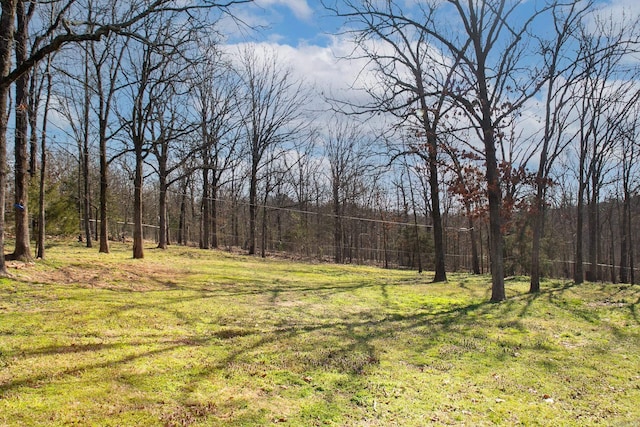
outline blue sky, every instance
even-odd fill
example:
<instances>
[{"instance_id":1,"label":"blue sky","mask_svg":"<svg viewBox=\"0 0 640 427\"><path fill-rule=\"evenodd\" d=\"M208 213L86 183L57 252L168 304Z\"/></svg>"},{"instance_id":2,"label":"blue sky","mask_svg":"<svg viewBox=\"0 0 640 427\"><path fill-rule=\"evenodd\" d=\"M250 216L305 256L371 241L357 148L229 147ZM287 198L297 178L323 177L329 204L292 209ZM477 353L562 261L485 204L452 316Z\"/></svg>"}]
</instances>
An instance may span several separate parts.
<instances>
[{"instance_id":1,"label":"blue sky","mask_svg":"<svg viewBox=\"0 0 640 427\"><path fill-rule=\"evenodd\" d=\"M331 49L338 41L335 36L331 36L340 26L340 21L323 8L320 0L254 0L253 3L240 5L235 10L244 22L249 26L259 28L257 32L244 33L241 38L245 41L249 41L284 46L295 49L306 49L310 46ZM594 0L604 9L606 14L633 16L640 15L640 0ZM417 3L425 0L398 0L398 4L404 2L408 10ZM520 0L527 3L545 2L542 0ZM303 53L300 60L304 60Z\"/></svg>"},{"instance_id":2,"label":"blue sky","mask_svg":"<svg viewBox=\"0 0 640 427\"><path fill-rule=\"evenodd\" d=\"M289 45L294 47L302 44L311 44L321 46L327 46L330 42L327 32L336 29L340 23L335 19L328 16L328 12L323 8L319 0L254 0L254 4L247 6L242 4L240 14L247 24L261 26L262 30L255 35L256 40L266 41ZM623 14L632 15L640 13L640 0L594 0L609 12L619 16ZM413 3L421 0L404 0L409 9ZM521 0L525 2L535 3L535 0Z\"/></svg>"},{"instance_id":3,"label":"blue sky","mask_svg":"<svg viewBox=\"0 0 640 427\"><path fill-rule=\"evenodd\" d=\"M239 37L232 37L229 43L234 44L246 42L262 43L273 51L277 51L279 59L285 60L305 78L328 90L338 87L347 88L359 77L358 72L362 64L347 63L347 61L337 61L336 57L349 55L353 46L348 38L332 35L340 26L340 22L326 11L319 0L255 0L250 4L239 5L235 10L239 16L248 26L261 28L255 32L245 32ZM640 0L594 0L604 8L606 14L634 16L640 15ZM396 0L405 4L408 8L415 7L416 3L424 0ZM526 3L544 2L544 0L521 0Z\"/></svg>"},{"instance_id":4,"label":"blue sky","mask_svg":"<svg viewBox=\"0 0 640 427\"><path fill-rule=\"evenodd\" d=\"M261 28L252 37L257 40L292 46L307 44L325 46L331 41L326 32L331 30L331 23L337 21L328 17L328 13L321 5L319 1L297 0L255 0L253 4L247 7L242 6L241 17L247 24Z\"/></svg>"},{"instance_id":5,"label":"blue sky","mask_svg":"<svg viewBox=\"0 0 640 427\"><path fill-rule=\"evenodd\" d=\"M365 94L348 89L354 86L361 87L368 78L370 85L375 85L372 75L360 71L367 66L362 60L358 61L337 60L338 57L347 57L353 50L353 44L347 37L339 36L335 34L341 22L329 16L329 12L322 7L320 0L255 0L254 4L240 6L242 20L249 25L262 27L258 32L245 33L241 40L236 39L230 43L254 42L263 45L265 52L269 51L277 53L278 59L283 61L308 82L313 83L318 91L339 98L346 97L355 104L367 102L360 98ZM594 0L599 6L604 16L623 17L640 16L640 0ZM409 8L424 0L395 0L399 3L403 2ZM531 5L544 3L544 0L520 0ZM537 117L537 109L530 106L531 110L531 117ZM317 97L318 105L322 102Z\"/></svg>"}]
</instances>

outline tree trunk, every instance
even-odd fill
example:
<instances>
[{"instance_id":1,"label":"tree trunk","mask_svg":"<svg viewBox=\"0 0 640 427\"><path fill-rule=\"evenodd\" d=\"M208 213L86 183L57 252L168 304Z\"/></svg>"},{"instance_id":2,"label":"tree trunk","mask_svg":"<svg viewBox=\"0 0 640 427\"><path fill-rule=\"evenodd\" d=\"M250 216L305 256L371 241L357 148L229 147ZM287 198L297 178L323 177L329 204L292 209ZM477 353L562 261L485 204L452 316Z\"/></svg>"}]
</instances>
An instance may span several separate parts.
<instances>
[{"instance_id":1,"label":"tree trunk","mask_svg":"<svg viewBox=\"0 0 640 427\"><path fill-rule=\"evenodd\" d=\"M101 119L100 130L100 196L100 225L99 248L99 253L109 253L110 251L108 239L108 212L107 208L108 200L108 166L107 157L106 122L103 124Z\"/></svg>"},{"instance_id":2,"label":"tree trunk","mask_svg":"<svg viewBox=\"0 0 640 427\"><path fill-rule=\"evenodd\" d=\"M211 244L212 248L218 248L219 244L218 240L217 225L218 208L217 199L217 180L214 179L211 191L211 233L212 237L211 240Z\"/></svg>"},{"instance_id":3,"label":"tree trunk","mask_svg":"<svg viewBox=\"0 0 640 427\"><path fill-rule=\"evenodd\" d=\"M133 259L140 259L144 258L143 239L142 208L143 161L142 146L142 142L136 140L135 145L135 155L136 161L135 165L134 186L134 216L133 220L134 224L133 235Z\"/></svg>"},{"instance_id":4,"label":"tree trunk","mask_svg":"<svg viewBox=\"0 0 640 427\"><path fill-rule=\"evenodd\" d=\"M584 216L584 183L579 182L577 206L576 211L577 218L576 219L576 247L574 271L574 280L575 284L582 284L584 281L583 258L583 238Z\"/></svg>"},{"instance_id":5,"label":"tree trunk","mask_svg":"<svg viewBox=\"0 0 640 427\"><path fill-rule=\"evenodd\" d=\"M166 174L161 172L159 179L159 236L158 249L167 249L168 243L167 238L168 232L167 209L167 191Z\"/></svg>"},{"instance_id":6,"label":"tree trunk","mask_svg":"<svg viewBox=\"0 0 640 427\"><path fill-rule=\"evenodd\" d=\"M189 174L185 179L181 191L180 215L179 219L177 243L180 245L186 245L187 242L185 230L186 226L187 196L187 191L189 186L190 180Z\"/></svg>"},{"instance_id":7,"label":"tree trunk","mask_svg":"<svg viewBox=\"0 0 640 427\"><path fill-rule=\"evenodd\" d=\"M472 218L470 209L468 209L468 227L470 231L471 248L472 262L472 268L473 274L480 275L481 271L479 259L478 244L478 239L476 231L474 222Z\"/></svg>"},{"instance_id":8,"label":"tree trunk","mask_svg":"<svg viewBox=\"0 0 640 427\"><path fill-rule=\"evenodd\" d=\"M504 245L502 231L502 198L493 132L495 132L491 125L484 127L486 159L486 169L487 191L489 205L490 263L492 279L492 289L491 302L497 302L502 301L506 299L504 283L504 262L503 251Z\"/></svg>"},{"instance_id":9,"label":"tree trunk","mask_svg":"<svg viewBox=\"0 0 640 427\"><path fill-rule=\"evenodd\" d=\"M31 179L35 178L37 167L38 137L38 114L41 92L41 86L39 90L38 87L37 80L39 79L38 68L34 68L30 81L30 97L28 118L30 131L29 167L28 171Z\"/></svg>"},{"instance_id":10,"label":"tree trunk","mask_svg":"<svg viewBox=\"0 0 640 427\"><path fill-rule=\"evenodd\" d=\"M87 248L92 248L92 237L90 220L91 216L90 181L89 180L89 138L90 104L88 54L85 50L84 85L83 125L83 136L82 145L79 145L81 168L82 172L83 194L83 214L85 239Z\"/></svg>"},{"instance_id":11,"label":"tree trunk","mask_svg":"<svg viewBox=\"0 0 640 427\"><path fill-rule=\"evenodd\" d=\"M343 262L342 243L342 221L338 187L337 183L333 183L333 202L334 224L334 257L335 263L339 264Z\"/></svg>"},{"instance_id":12,"label":"tree trunk","mask_svg":"<svg viewBox=\"0 0 640 427\"><path fill-rule=\"evenodd\" d=\"M9 86L0 86L0 276L7 277L7 273L4 254L5 241L4 237L7 173L7 140L8 118L8 107L7 103L9 92ZM1 1L0 30L0 78L8 75L11 68L11 60L12 56L11 52L14 33L14 22L16 11L17 0Z\"/></svg>"},{"instance_id":13,"label":"tree trunk","mask_svg":"<svg viewBox=\"0 0 640 427\"><path fill-rule=\"evenodd\" d=\"M47 64L47 92L44 107L42 122L40 162L39 204L38 223L38 231L36 245L36 258L45 259L45 241L46 219L45 193L46 191L46 175L47 159L46 150L47 128L48 116L51 98L52 89L52 75L50 71L50 58Z\"/></svg>"},{"instance_id":14,"label":"tree trunk","mask_svg":"<svg viewBox=\"0 0 640 427\"><path fill-rule=\"evenodd\" d=\"M421 249L420 240L419 229L417 219L417 215L415 205L413 209L414 223L415 250L415 254L417 265L417 269L420 274L423 272L422 263ZM413 195L412 198L413 200Z\"/></svg>"},{"instance_id":15,"label":"tree trunk","mask_svg":"<svg viewBox=\"0 0 640 427\"><path fill-rule=\"evenodd\" d=\"M268 214L266 204L266 200L264 201L262 212L263 210L262 221L261 246L261 257L264 258L266 257L266 249L268 240L267 237L267 226ZM265 197L266 199L266 194Z\"/></svg>"},{"instance_id":16,"label":"tree trunk","mask_svg":"<svg viewBox=\"0 0 640 427\"><path fill-rule=\"evenodd\" d=\"M438 174L437 149L437 140L434 135L429 134L428 138L429 162L429 178L433 227L434 246L435 258L435 271L434 282L445 282L447 279L445 265L445 256L444 237L442 220L440 208L440 196Z\"/></svg>"},{"instance_id":17,"label":"tree trunk","mask_svg":"<svg viewBox=\"0 0 640 427\"><path fill-rule=\"evenodd\" d=\"M532 249L531 260L530 283L529 293L536 293L540 292L540 254L541 240L544 233L545 208L544 203L544 190L541 175L539 172L537 180L537 191L534 204L535 204L534 209L532 225Z\"/></svg>"},{"instance_id":18,"label":"tree trunk","mask_svg":"<svg viewBox=\"0 0 640 427\"><path fill-rule=\"evenodd\" d=\"M26 73L15 81L15 144L14 148L15 160L15 244L14 252L12 257L16 259L30 260L32 257L30 249L28 202L29 196L28 192L30 178L29 169L28 142L27 136L28 130L28 118L27 118L29 98L28 90L29 86L29 73ZM18 65L26 60L28 36L28 22L24 2L18 2L16 9L17 19L15 54Z\"/></svg>"},{"instance_id":19,"label":"tree trunk","mask_svg":"<svg viewBox=\"0 0 640 427\"><path fill-rule=\"evenodd\" d=\"M626 187L624 193L624 198L622 206L622 216L620 235L621 240L620 247L620 270L619 275L621 283L628 283L629 277L628 271L629 259L628 240L627 240L629 224L628 219L629 219L630 205L629 195Z\"/></svg>"},{"instance_id":20,"label":"tree trunk","mask_svg":"<svg viewBox=\"0 0 640 427\"><path fill-rule=\"evenodd\" d=\"M255 254L256 250L256 242L257 198L257 164L253 164L252 168L250 180L249 207L249 234L248 251L249 255Z\"/></svg>"},{"instance_id":21,"label":"tree trunk","mask_svg":"<svg viewBox=\"0 0 640 427\"><path fill-rule=\"evenodd\" d=\"M88 87L85 88L86 95L85 99L84 126L84 135L81 155L83 190L83 208L84 228L86 240L86 248L92 248L92 237L90 220L91 216L91 203L90 194L89 171L89 118L89 106ZM84 85L88 85L88 81L86 81Z\"/></svg>"},{"instance_id":22,"label":"tree trunk","mask_svg":"<svg viewBox=\"0 0 640 427\"><path fill-rule=\"evenodd\" d=\"M593 194L590 201L587 206L588 228L588 251L590 268L587 272L587 281L596 281L600 279L598 272L598 239L597 237L599 226L597 218L597 212L598 208L597 203L597 197L595 189L592 189Z\"/></svg>"},{"instance_id":23,"label":"tree trunk","mask_svg":"<svg viewBox=\"0 0 640 427\"><path fill-rule=\"evenodd\" d=\"M209 238L210 234L210 196L209 191L210 187L209 182L209 170L208 153L205 153L205 164L202 171L203 187L203 197L201 206L202 216L202 234L200 240L200 249L210 249L210 242Z\"/></svg>"}]
</instances>

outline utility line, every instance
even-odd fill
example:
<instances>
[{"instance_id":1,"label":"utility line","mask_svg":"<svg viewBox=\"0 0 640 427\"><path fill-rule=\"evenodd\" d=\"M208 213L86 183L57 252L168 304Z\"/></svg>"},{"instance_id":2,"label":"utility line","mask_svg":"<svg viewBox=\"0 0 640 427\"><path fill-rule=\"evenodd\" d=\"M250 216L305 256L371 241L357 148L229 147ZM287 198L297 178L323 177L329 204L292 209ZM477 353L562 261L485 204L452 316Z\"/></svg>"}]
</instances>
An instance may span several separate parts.
<instances>
[{"instance_id":1,"label":"utility line","mask_svg":"<svg viewBox=\"0 0 640 427\"><path fill-rule=\"evenodd\" d=\"M346 220L351 220L367 222L380 224L415 227L417 226L423 228L430 229L434 226L427 224L417 224L404 222L369 218L345 215L339 215L317 212L294 208L279 207L260 203L258 203L254 206L261 208L266 208L272 210L278 210L287 212L305 214L329 218L335 218L337 217ZM220 202L223 203L234 203L225 199L207 197L207 200ZM445 227L446 229L466 232L471 230L471 228ZM179 196L189 196L188 194L178 192L171 190L166 191ZM236 204L247 206L250 206L249 202L238 201Z\"/></svg>"}]
</instances>

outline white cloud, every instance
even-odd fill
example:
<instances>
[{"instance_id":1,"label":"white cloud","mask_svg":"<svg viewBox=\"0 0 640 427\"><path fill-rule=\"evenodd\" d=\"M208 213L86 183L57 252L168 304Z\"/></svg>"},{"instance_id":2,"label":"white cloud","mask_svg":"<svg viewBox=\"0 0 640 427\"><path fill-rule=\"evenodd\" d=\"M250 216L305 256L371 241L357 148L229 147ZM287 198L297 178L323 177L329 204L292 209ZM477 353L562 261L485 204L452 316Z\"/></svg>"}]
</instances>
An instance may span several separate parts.
<instances>
[{"instance_id":1,"label":"white cloud","mask_svg":"<svg viewBox=\"0 0 640 427\"><path fill-rule=\"evenodd\" d=\"M362 86L362 79L367 77L360 72L365 65L364 60L356 60L338 59L344 57L354 49L351 42L334 36L331 43L327 46L322 46L310 44L303 44L296 46L281 44L272 41L268 42L253 43L256 52L275 53L279 61L285 66L289 66L298 77L313 85L320 91L328 95L332 93L335 94L346 91L357 81L356 87ZM242 44L228 46L228 51L232 52L242 48Z\"/></svg>"},{"instance_id":2,"label":"white cloud","mask_svg":"<svg viewBox=\"0 0 640 427\"><path fill-rule=\"evenodd\" d=\"M606 22L610 20L614 23L616 23L621 26L632 24L640 15L640 2L637 0L601 0L596 2L596 10L587 21L590 29L595 32L599 32L596 22L599 21Z\"/></svg>"},{"instance_id":3,"label":"white cloud","mask_svg":"<svg viewBox=\"0 0 640 427\"><path fill-rule=\"evenodd\" d=\"M313 16L314 13L310 6L308 5L307 0L256 0L255 2L259 7L267 8L280 5L290 9L293 14L300 20L310 20Z\"/></svg>"},{"instance_id":4,"label":"white cloud","mask_svg":"<svg viewBox=\"0 0 640 427\"><path fill-rule=\"evenodd\" d=\"M640 2L637 0L610 0L603 2L602 10L603 12L612 14L614 17L618 17L622 18L625 14L627 18L640 15Z\"/></svg>"}]
</instances>

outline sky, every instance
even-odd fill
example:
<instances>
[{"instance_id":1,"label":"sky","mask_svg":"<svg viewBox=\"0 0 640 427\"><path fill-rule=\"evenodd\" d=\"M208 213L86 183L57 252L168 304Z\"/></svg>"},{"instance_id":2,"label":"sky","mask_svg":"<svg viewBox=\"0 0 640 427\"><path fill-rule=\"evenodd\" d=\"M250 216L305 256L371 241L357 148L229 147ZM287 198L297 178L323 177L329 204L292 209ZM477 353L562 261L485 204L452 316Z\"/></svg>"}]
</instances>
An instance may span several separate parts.
<instances>
[{"instance_id":1,"label":"sky","mask_svg":"<svg viewBox=\"0 0 640 427\"><path fill-rule=\"evenodd\" d=\"M253 5L240 6L240 14L242 19L251 26L260 28L252 37L261 41L288 45L291 46L310 45L326 46L330 41L330 37L327 33L331 28L330 24L335 21L330 18L319 0L254 0Z\"/></svg>"},{"instance_id":2,"label":"sky","mask_svg":"<svg viewBox=\"0 0 640 427\"><path fill-rule=\"evenodd\" d=\"M241 6L244 10L240 13L247 23L262 26L263 30L258 33L257 38L261 38L266 41L293 46L310 44L326 46L330 43L331 37L327 34L339 26L339 21L331 17L323 7L320 0L254 0L254 4L249 6ZM624 14L631 15L640 13L640 0L594 0L606 11L618 16ZM403 0L408 6L419 0ZM536 0L523 0L532 3Z\"/></svg>"},{"instance_id":3,"label":"sky","mask_svg":"<svg viewBox=\"0 0 640 427\"><path fill-rule=\"evenodd\" d=\"M346 36L338 36L338 30L341 26L341 22L324 9L320 0L255 0L254 4L246 7L241 6L241 17L247 25L261 28L255 32L245 34L234 43L252 42L264 45L266 50L277 52L278 59L282 60L303 78L315 85L318 91L353 100L356 95L348 88L361 86L362 79L372 77L360 72L365 65L363 62L352 62L336 59L348 55L352 50L353 46ZM621 20L625 17L640 16L640 0L594 0L601 9L603 15L617 17ZM523 117L539 117L539 112L533 99ZM406 4L408 8L423 0L396 0ZM544 3L544 0L520 0L531 5ZM534 132L538 127L534 125L529 133ZM383 123L376 119L377 124L383 126ZM526 128L528 124L521 123Z\"/></svg>"},{"instance_id":4,"label":"sky","mask_svg":"<svg viewBox=\"0 0 640 427\"><path fill-rule=\"evenodd\" d=\"M351 48L350 42L344 38L335 35L341 23L327 11L323 7L320 0L255 0L252 4L239 6L236 10L243 21L251 27L259 27L257 31L243 34L235 42L242 40L264 44L279 52L279 58L284 59L303 76L321 86L347 88L356 78L359 70L352 64L348 64L344 61L338 62L336 58L349 52ZM640 0L595 0L606 12L618 16L640 14ZM403 2L408 6L422 0L397 0ZM522 0L533 3L537 0Z\"/></svg>"}]
</instances>

